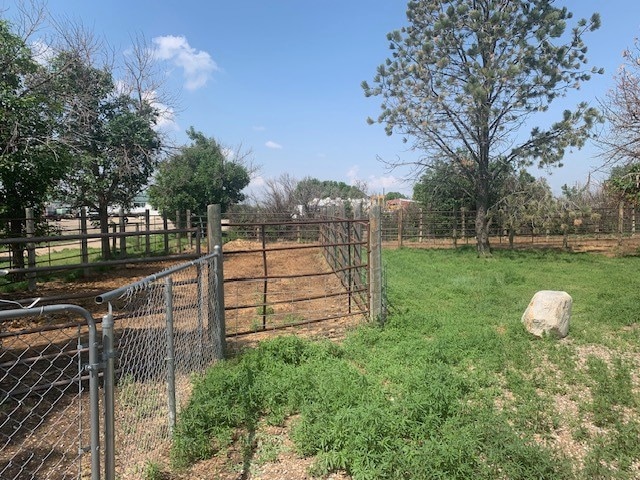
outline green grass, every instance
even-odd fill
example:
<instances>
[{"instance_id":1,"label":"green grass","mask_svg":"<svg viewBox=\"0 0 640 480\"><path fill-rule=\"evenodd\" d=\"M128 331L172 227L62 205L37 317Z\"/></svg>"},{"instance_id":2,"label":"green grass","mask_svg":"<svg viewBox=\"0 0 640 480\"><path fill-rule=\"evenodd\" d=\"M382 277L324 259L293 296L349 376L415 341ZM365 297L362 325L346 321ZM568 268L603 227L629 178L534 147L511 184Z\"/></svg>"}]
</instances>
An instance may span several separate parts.
<instances>
[{"instance_id":1,"label":"green grass","mask_svg":"<svg viewBox=\"0 0 640 480\"><path fill-rule=\"evenodd\" d=\"M355 331L340 345L285 336L261 344L258 348L214 366L195 386L193 397L179 418L172 451L174 465L182 467L225 450L237 437L253 438L261 422L280 424L293 417L292 438L299 454L315 457L312 473L321 475L344 469L355 479L529 479L636 478L640 459L640 425L637 370L640 347L637 328L640 257L621 258L550 252L496 252L493 258L479 259L472 250L442 251L400 249L383 252L391 313L385 327L366 326ZM535 339L525 332L519 319L536 290L565 290L575 299L569 337L565 340ZM555 443L560 432L568 432L574 450Z\"/></svg>"}]
</instances>

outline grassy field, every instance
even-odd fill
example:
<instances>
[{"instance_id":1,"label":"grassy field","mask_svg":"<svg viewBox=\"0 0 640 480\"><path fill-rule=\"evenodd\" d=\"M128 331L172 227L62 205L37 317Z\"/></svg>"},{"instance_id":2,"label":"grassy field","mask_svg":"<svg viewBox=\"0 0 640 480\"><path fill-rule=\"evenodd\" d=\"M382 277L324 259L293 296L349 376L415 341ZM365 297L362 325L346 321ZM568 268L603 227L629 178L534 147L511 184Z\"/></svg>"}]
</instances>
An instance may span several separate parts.
<instances>
[{"instance_id":1,"label":"grassy field","mask_svg":"<svg viewBox=\"0 0 640 480\"><path fill-rule=\"evenodd\" d=\"M174 438L173 461L177 468L225 451L234 442L244 442L246 458L261 458L253 437L262 424L292 423L291 434L298 454L315 457L312 470L317 476L341 469L356 479L541 479L640 478L640 405L638 368L640 360L640 259L551 252L498 252L490 259L478 259L472 250L443 251L404 249L384 252L390 317L384 327L368 326L354 330L341 345L286 337L274 339L245 354L217 365L197 383L192 401L180 417ZM545 289L567 291L574 299L571 329L567 339L535 339L525 332L519 320L534 292Z\"/></svg>"}]
</instances>

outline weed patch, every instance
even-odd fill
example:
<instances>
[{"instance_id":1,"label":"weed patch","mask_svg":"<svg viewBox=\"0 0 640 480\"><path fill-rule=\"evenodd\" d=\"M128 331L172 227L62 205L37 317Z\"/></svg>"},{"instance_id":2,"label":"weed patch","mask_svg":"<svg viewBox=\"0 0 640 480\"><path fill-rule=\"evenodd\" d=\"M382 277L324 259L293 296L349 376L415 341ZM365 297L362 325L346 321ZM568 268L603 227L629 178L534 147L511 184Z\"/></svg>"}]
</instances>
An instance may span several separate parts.
<instances>
[{"instance_id":1,"label":"weed patch","mask_svg":"<svg viewBox=\"0 0 640 480\"><path fill-rule=\"evenodd\" d=\"M638 320L634 308L640 288L640 258L611 258L550 252L497 252L491 260L477 259L473 250L439 251L401 249L385 252L389 300L392 313L384 327L369 325L355 330L339 345L285 336L270 340L238 357L218 364L196 383L192 399L180 416L175 433L172 455L175 465L185 465L218 452L235 439L252 439L259 421L280 426L293 417L290 435L299 454L315 458L311 471L318 476L342 469L355 479L515 479L634 478L640 461L638 388L633 357L621 353L638 350L636 331L628 328ZM535 339L525 332L519 318L535 292L544 289L565 290L574 297L574 308L569 340ZM255 461L260 462L277 457L279 439L260 439ZM584 346L596 344L613 353L606 359L583 355ZM570 408L559 408L558 398L570 402Z\"/></svg>"}]
</instances>

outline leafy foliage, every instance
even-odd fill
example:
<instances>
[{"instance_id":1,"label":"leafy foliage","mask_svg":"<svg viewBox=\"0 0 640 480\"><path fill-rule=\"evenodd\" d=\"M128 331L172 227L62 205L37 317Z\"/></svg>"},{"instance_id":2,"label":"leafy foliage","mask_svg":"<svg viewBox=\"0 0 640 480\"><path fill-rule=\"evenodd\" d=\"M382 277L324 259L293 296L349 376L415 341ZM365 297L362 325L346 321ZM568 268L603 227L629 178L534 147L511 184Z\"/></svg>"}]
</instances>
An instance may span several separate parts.
<instances>
[{"instance_id":1,"label":"leafy foliage","mask_svg":"<svg viewBox=\"0 0 640 480\"><path fill-rule=\"evenodd\" d=\"M154 183L149 190L151 205L174 219L176 210L182 211L189 210L194 214L205 215L208 204L220 204L223 212L232 205L245 199L242 190L250 183L249 172L239 158L229 160L225 158L225 153L218 142L191 127L187 133L192 143L182 147L178 153L161 163Z\"/></svg>"},{"instance_id":2,"label":"leafy foliage","mask_svg":"<svg viewBox=\"0 0 640 480\"><path fill-rule=\"evenodd\" d=\"M397 133L426 155L416 163L419 168L440 161L454 165L467 180L467 188L478 212L476 223L479 254L488 253L488 212L491 197L498 189L494 182L507 170L537 163L541 166L559 165L567 147L582 147L593 124L599 118L598 111L582 102L574 111L564 111L560 120L546 128L535 127L524 139L520 127L537 112L546 111L553 100L601 71L587 68L586 47L583 41L584 32L599 28L599 16L595 13L589 21L580 19L569 35L564 32L572 13L546 0L489 1L479 2L468 0L415 0L408 3L408 26L388 34L392 56L378 68L371 87L366 81L362 85L366 95L382 97L382 112L374 122L385 124L387 134Z\"/></svg>"},{"instance_id":3,"label":"leafy foliage","mask_svg":"<svg viewBox=\"0 0 640 480\"><path fill-rule=\"evenodd\" d=\"M610 176L606 184L606 188L608 192L618 199L629 203L636 206L640 204L640 163L634 163L623 166L617 166L612 169Z\"/></svg>"},{"instance_id":4,"label":"leafy foliage","mask_svg":"<svg viewBox=\"0 0 640 480\"><path fill-rule=\"evenodd\" d=\"M11 27L5 20L0 19L0 218L9 222L0 222L5 233L13 237L24 237L24 227L25 207L34 208L36 212L41 211L45 200L68 167L68 150L56 135L62 107L52 92L52 78L49 71L35 61L33 52L22 38L12 32ZM20 267L24 265L22 245L15 244L12 248L16 266Z\"/></svg>"},{"instance_id":5,"label":"leafy foliage","mask_svg":"<svg viewBox=\"0 0 640 480\"><path fill-rule=\"evenodd\" d=\"M87 206L99 212L101 231L105 234L108 230L108 206L119 205L126 208L147 183L155 168L161 145L160 138L153 128L158 114L147 102L137 103L131 96L119 94L109 68L100 68L93 65L90 58L84 58L74 51L66 51L60 53L52 62L58 77L56 89L65 105L62 134L72 153L73 167L60 186L61 195L74 206ZM103 239L103 252L109 252L108 239Z\"/></svg>"}]
</instances>

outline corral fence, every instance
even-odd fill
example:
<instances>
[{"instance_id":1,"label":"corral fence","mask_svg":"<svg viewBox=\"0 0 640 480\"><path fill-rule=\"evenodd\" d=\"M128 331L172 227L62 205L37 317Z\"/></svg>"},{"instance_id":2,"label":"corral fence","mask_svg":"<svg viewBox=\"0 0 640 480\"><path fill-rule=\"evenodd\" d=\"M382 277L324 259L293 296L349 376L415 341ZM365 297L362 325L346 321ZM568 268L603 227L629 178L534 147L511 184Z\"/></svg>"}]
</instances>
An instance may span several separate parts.
<instances>
[{"instance_id":1,"label":"corral fence","mask_svg":"<svg viewBox=\"0 0 640 480\"><path fill-rule=\"evenodd\" d=\"M155 261L199 258L201 254L201 242L204 219L192 215L190 211L175 213L171 222L166 215L151 215L149 209L140 215L127 215L123 212L109 217L109 233L102 233L97 223L82 209L79 217L56 219L35 216L33 209L27 208L23 219L2 219L7 224L13 222L24 225L23 235L15 238L0 238L0 268L11 270L12 278L20 280L27 279L30 290L34 290L37 280L53 272L79 270L85 275L99 267ZM105 250L104 240L110 248Z\"/></svg>"},{"instance_id":2,"label":"corral fence","mask_svg":"<svg viewBox=\"0 0 640 480\"><path fill-rule=\"evenodd\" d=\"M541 247L563 247L578 246L592 242L609 242L613 245L620 244L636 235L637 229L638 212L631 206L621 204L617 207L603 208L594 208L586 212L567 212L548 215L543 218L534 218L515 220L502 214L491 215L489 234L492 246ZM438 211L421 208L416 205L391 211L385 211L382 215L382 240L387 244L406 245L428 247L453 247L475 242L475 211L470 211L463 208L455 211Z\"/></svg>"},{"instance_id":3,"label":"corral fence","mask_svg":"<svg viewBox=\"0 0 640 480\"><path fill-rule=\"evenodd\" d=\"M227 341L233 337L345 318L383 318L381 292L372 291L381 285L379 209L369 218L308 219L280 226L272 222L221 222L219 206L211 206L208 224L211 254L168 269L96 297L96 302L108 306L108 313L98 320L83 308L73 305L27 306L0 312L0 479L74 478L111 479L145 478L150 467L168 461L172 429L191 392L192 380L216 360L224 357ZM326 265L326 272L296 271L285 273L270 269L278 256L295 257L300 251L303 267L316 260ZM259 269L250 263L253 272L226 278L223 265L248 256L257 256ZM248 232L244 241L258 242L259 248L233 248L242 231ZM221 247L224 228L228 237L224 257ZM239 321L243 317L258 319L258 325ZM310 286L331 287L320 294ZM279 312L284 308L293 308L289 314ZM252 294L257 284L259 296Z\"/></svg>"},{"instance_id":4,"label":"corral fence","mask_svg":"<svg viewBox=\"0 0 640 480\"><path fill-rule=\"evenodd\" d=\"M328 215L317 215L294 219L257 219L251 215L238 216L230 215L223 228L226 239L224 250L226 262L242 267L232 269L236 273L225 276L225 298L228 335L239 336L350 317L359 318L370 316L372 302L378 302L378 295L371 288L370 274L372 265L379 263L379 249L376 243L372 246L369 216L355 215L352 219ZM247 264L253 265L249 274L243 274ZM213 223L218 224L220 219L214 218Z\"/></svg>"}]
</instances>

